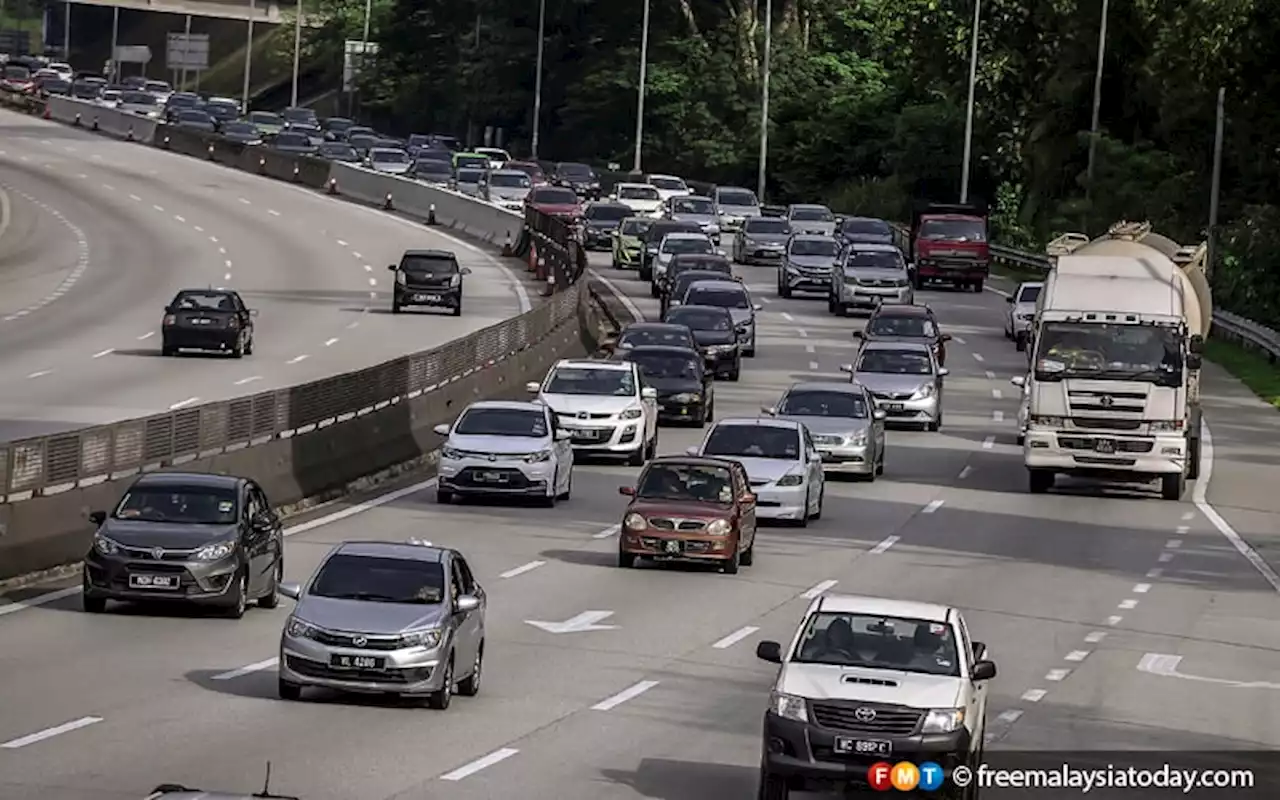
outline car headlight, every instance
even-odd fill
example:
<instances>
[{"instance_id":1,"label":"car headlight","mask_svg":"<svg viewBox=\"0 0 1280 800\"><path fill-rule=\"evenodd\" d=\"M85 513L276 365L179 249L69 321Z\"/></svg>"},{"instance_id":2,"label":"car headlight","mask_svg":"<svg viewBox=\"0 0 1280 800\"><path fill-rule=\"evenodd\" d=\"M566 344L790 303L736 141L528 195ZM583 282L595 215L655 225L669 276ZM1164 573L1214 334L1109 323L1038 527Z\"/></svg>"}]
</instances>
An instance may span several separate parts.
<instances>
[{"instance_id":1,"label":"car headlight","mask_svg":"<svg viewBox=\"0 0 1280 800\"><path fill-rule=\"evenodd\" d=\"M193 556L195 560L204 561L215 561L226 557L234 552L236 548L236 542L220 542L205 546L196 552Z\"/></svg>"},{"instance_id":2,"label":"car headlight","mask_svg":"<svg viewBox=\"0 0 1280 800\"><path fill-rule=\"evenodd\" d=\"M713 345L708 348L710 353L719 354L731 352L736 349L737 345L735 344L716 344L718 345Z\"/></svg>"},{"instance_id":3,"label":"car headlight","mask_svg":"<svg viewBox=\"0 0 1280 800\"><path fill-rule=\"evenodd\" d=\"M449 460L459 460L463 458L463 453L457 449L447 446L441 447L441 458Z\"/></svg>"},{"instance_id":4,"label":"car headlight","mask_svg":"<svg viewBox=\"0 0 1280 800\"><path fill-rule=\"evenodd\" d=\"M618 417L622 420L632 420L641 418L643 415L643 410L638 408L631 408L633 409L628 409L622 412Z\"/></svg>"},{"instance_id":5,"label":"car headlight","mask_svg":"<svg viewBox=\"0 0 1280 800\"><path fill-rule=\"evenodd\" d=\"M691 403L700 402L702 398L700 393L681 393L673 396L671 400L676 403Z\"/></svg>"},{"instance_id":6,"label":"car headlight","mask_svg":"<svg viewBox=\"0 0 1280 800\"><path fill-rule=\"evenodd\" d=\"M790 487L802 485L804 481L804 476L800 474L789 474L784 476L777 481L776 485L780 487Z\"/></svg>"},{"instance_id":7,"label":"car headlight","mask_svg":"<svg viewBox=\"0 0 1280 800\"><path fill-rule=\"evenodd\" d=\"M296 617L291 616L288 620L286 626L286 632L288 636L296 638L309 638L316 631L315 627Z\"/></svg>"},{"instance_id":8,"label":"car headlight","mask_svg":"<svg viewBox=\"0 0 1280 800\"><path fill-rule=\"evenodd\" d=\"M643 516L637 513L629 513L624 520L624 525L628 531L644 531L647 527L647 521Z\"/></svg>"},{"instance_id":9,"label":"car headlight","mask_svg":"<svg viewBox=\"0 0 1280 800\"><path fill-rule=\"evenodd\" d=\"M921 732L925 734L944 734L956 731L963 725L965 717L965 708L948 708L946 709L935 709L929 710L925 717Z\"/></svg>"},{"instance_id":10,"label":"car headlight","mask_svg":"<svg viewBox=\"0 0 1280 800\"><path fill-rule=\"evenodd\" d=\"M716 519L709 524L706 529L708 534L714 536L724 536L730 533L731 527L728 521L723 519Z\"/></svg>"},{"instance_id":11,"label":"car headlight","mask_svg":"<svg viewBox=\"0 0 1280 800\"><path fill-rule=\"evenodd\" d=\"M94 536L94 547L100 554L107 555L113 555L119 551L119 545L107 537L100 534Z\"/></svg>"},{"instance_id":12,"label":"car headlight","mask_svg":"<svg viewBox=\"0 0 1280 800\"><path fill-rule=\"evenodd\" d=\"M1061 428L1066 427L1066 418L1054 416L1040 416L1036 415L1029 418L1030 424Z\"/></svg>"},{"instance_id":13,"label":"car headlight","mask_svg":"<svg viewBox=\"0 0 1280 800\"><path fill-rule=\"evenodd\" d=\"M867 443L867 435L865 431L859 431L847 437L847 444L854 447L863 446Z\"/></svg>"},{"instance_id":14,"label":"car headlight","mask_svg":"<svg viewBox=\"0 0 1280 800\"><path fill-rule=\"evenodd\" d=\"M775 691L770 693L770 711L783 718L803 723L808 723L807 704L804 698Z\"/></svg>"},{"instance_id":15,"label":"car headlight","mask_svg":"<svg viewBox=\"0 0 1280 800\"><path fill-rule=\"evenodd\" d=\"M553 451L549 448L534 453L530 453L523 458L528 463L537 463L550 461L553 453Z\"/></svg>"},{"instance_id":16,"label":"car headlight","mask_svg":"<svg viewBox=\"0 0 1280 800\"><path fill-rule=\"evenodd\" d=\"M933 384L925 384L918 388L916 392L912 396L912 400L917 400L926 399L933 396L935 390Z\"/></svg>"},{"instance_id":17,"label":"car headlight","mask_svg":"<svg viewBox=\"0 0 1280 800\"><path fill-rule=\"evenodd\" d=\"M396 270L396 283L400 285L406 285L406 274L401 270Z\"/></svg>"},{"instance_id":18,"label":"car headlight","mask_svg":"<svg viewBox=\"0 0 1280 800\"><path fill-rule=\"evenodd\" d=\"M438 647L441 642L441 632L437 629L425 630L407 633L402 635L401 640L405 647L420 647L431 649Z\"/></svg>"},{"instance_id":19,"label":"car headlight","mask_svg":"<svg viewBox=\"0 0 1280 800\"><path fill-rule=\"evenodd\" d=\"M461 274L455 274L451 277L449 286L452 288L455 288L461 285Z\"/></svg>"}]
</instances>

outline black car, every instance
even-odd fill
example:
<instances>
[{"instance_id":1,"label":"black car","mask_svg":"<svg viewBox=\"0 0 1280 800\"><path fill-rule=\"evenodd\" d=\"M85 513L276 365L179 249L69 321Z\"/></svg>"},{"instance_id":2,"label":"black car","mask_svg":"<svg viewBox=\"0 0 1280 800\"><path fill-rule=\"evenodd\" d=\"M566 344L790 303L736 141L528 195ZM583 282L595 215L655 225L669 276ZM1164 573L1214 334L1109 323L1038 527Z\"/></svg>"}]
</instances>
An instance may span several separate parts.
<instances>
[{"instance_id":1,"label":"black car","mask_svg":"<svg viewBox=\"0 0 1280 800\"><path fill-rule=\"evenodd\" d=\"M658 391L658 421L681 423L695 423L701 427L714 419L714 401L713 376L700 352L696 348L667 346L643 345L619 351L622 359L634 362L638 365L646 385Z\"/></svg>"},{"instance_id":2,"label":"black car","mask_svg":"<svg viewBox=\"0 0 1280 800\"><path fill-rule=\"evenodd\" d=\"M655 282L664 314L673 296L672 292L680 275L691 271L716 273L721 278L734 279L732 263L727 257L717 253L676 253L671 259L666 270L661 279L655 276Z\"/></svg>"},{"instance_id":3,"label":"black car","mask_svg":"<svg viewBox=\"0 0 1280 800\"><path fill-rule=\"evenodd\" d=\"M556 164L551 177L550 182L555 185L573 189L580 197L595 200L600 199L601 193L600 180L592 168L587 164L576 162L562 162Z\"/></svg>"},{"instance_id":4,"label":"black car","mask_svg":"<svg viewBox=\"0 0 1280 800\"><path fill-rule=\"evenodd\" d=\"M239 103L228 99L220 98L211 100L205 103L201 108L220 126L238 120L240 113Z\"/></svg>"},{"instance_id":5,"label":"black car","mask_svg":"<svg viewBox=\"0 0 1280 800\"><path fill-rule=\"evenodd\" d=\"M611 349L619 352L630 348L646 346L660 346L680 347L698 350L698 345L690 329L686 325L661 322L637 322L624 327L613 342Z\"/></svg>"},{"instance_id":6,"label":"black car","mask_svg":"<svg viewBox=\"0 0 1280 800\"><path fill-rule=\"evenodd\" d=\"M326 139L330 141L336 141L341 139L344 134L356 124L353 120L341 117L330 117L323 120L322 127L324 128Z\"/></svg>"},{"instance_id":7,"label":"black car","mask_svg":"<svg viewBox=\"0 0 1280 800\"><path fill-rule=\"evenodd\" d=\"M448 187L455 176L449 163L431 159L418 158L413 163L407 176L428 184Z\"/></svg>"},{"instance_id":8,"label":"black car","mask_svg":"<svg viewBox=\"0 0 1280 800\"><path fill-rule=\"evenodd\" d=\"M84 611L97 614L106 610L108 600L197 604L220 608L228 617L241 618L251 600L266 609L278 605L277 589L283 576L283 528L261 487L251 480L237 476L176 472L149 472L135 479L113 511L93 511L88 518L98 527L84 561L82 597Z\"/></svg>"},{"instance_id":9,"label":"black car","mask_svg":"<svg viewBox=\"0 0 1280 800\"><path fill-rule=\"evenodd\" d=\"M71 82L59 77L51 77L40 81L38 92L42 97L47 98L50 96L66 96L70 95L72 86Z\"/></svg>"},{"instance_id":10,"label":"black car","mask_svg":"<svg viewBox=\"0 0 1280 800\"><path fill-rule=\"evenodd\" d=\"M197 94L189 92L177 92L169 96L164 105L164 117L166 121L172 123L177 121L180 112L189 110L200 109L204 103L203 99Z\"/></svg>"},{"instance_id":11,"label":"black car","mask_svg":"<svg viewBox=\"0 0 1280 800\"><path fill-rule=\"evenodd\" d=\"M671 308L664 317L664 322L686 326L690 329L709 369L718 377L723 377L730 381L739 381L742 355L731 312L724 307L688 305Z\"/></svg>"},{"instance_id":12,"label":"black car","mask_svg":"<svg viewBox=\"0 0 1280 800\"><path fill-rule=\"evenodd\" d=\"M214 119L205 111L198 109L177 110L171 122L175 127L184 129L210 133L216 132L217 127Z\"/></svg>"},{"instance_id":13,"label":"black car","mask_svg":"<svg viewBox=\"0 0 1280 800\"><path fill-rule=\"evenodd\" d=\"M668 310L682 304L689 289L693 284L704 281L715 281L729 279L722 273L717 271L697 269L684 271L677 278L667 293L663 295L660 301L660 315L665 316Z\"/></svg>"},{"instance_id":14,"label":"black car","mask_svg":"<svg viewBox=\"0 0 1280 800\"><path fill-rule=\"evenodd\" d=\"M585 207L582 219L584 230L584 245L589 250L608 250L612 248L612 240L624 219L634 216L634 211L628 206L619 203L605 202L591 202Z\"/></svg>"},{"instance_id":15,"label":"black car","mask_svg":"<svg viewBox=\"0 0 1280 800\"><path fill-rule=\"evenodd\" d=\"M263 143L262 134L254 124L242 121L232 121L221 124L220 135L228 141L245 145L257 145Z\"/></svg>"},{"instance_id":16,"label":"black car","mask_svg":"<svg viewBox=\"0 0 1280 800\"><path fill-rule=\"evenodd\" d=\"M944 366L946 357L946 342L951 340L951 335L941 333L936 317L929 306L919 305L881 305L871 314L863 331L854 331L853 338L865 341L911 342L929 345L934 350L939 366Z\"/></svg>"},{"instance_id":17,"label":"black car","mask_svg":"<svg viewBox=\"0 0 1280 800\"><path fill-rule=\"evenodd\" d=\"M454 253L442 250L411 250L405 252L399 265L392 264L387 268L397 274L392 303L392 313L400 313L403 308L413 306L441 307L451 309L453 316L460 316L463 308L463 276L470 274L470 269L460 266Z\"/></svg>"},{"instance_id":18,"label":"black car","mask_svg":"<svg viewBox=\"0 0 1280 800\"><path fill-rule=\"evenodd\" d=\"M653 222L640 236L642 247L640 255L639 278L643 281L653 281L653 263L663 239L667 234L676 233L702 233L701 227L696 223L685 221L660 219Z\"/></svg>"},{"instance_id":19,"label":"black car","mask_svg":"<svg viewBox=\"0 0 1280 800\"><path fill-rule=\"evenodd\" d=\"M839 224L835 235L838 240L845 244L895 244L895 239L893 230L889 223L881 219L865 217L845 217Z\"/></svg>"},{"instance_id":20,"label":"black car","mask_svg":"<svg viewBox=\"0 0 1280 800\"><path fill-rule=\"evenodd\" d=\"M166 308L162 326L162 356L176 355L181 349L227 352L236 358L252 354L254 346L254 318L257 311L248 309L237 292L223 289L192 289L180 291Z\"/></svg>"},{"instance_id":21,"label":"black car","mask_svg":"<svg viewBox=\"0 0 1280 800\"><path fill-rule=\"evenodd\" d=\"M307 134L286 130L275 135L270 141L270 147L275 150L292 155L315 155L319 151L318 147Z\"/></svg>"}]
</instances>

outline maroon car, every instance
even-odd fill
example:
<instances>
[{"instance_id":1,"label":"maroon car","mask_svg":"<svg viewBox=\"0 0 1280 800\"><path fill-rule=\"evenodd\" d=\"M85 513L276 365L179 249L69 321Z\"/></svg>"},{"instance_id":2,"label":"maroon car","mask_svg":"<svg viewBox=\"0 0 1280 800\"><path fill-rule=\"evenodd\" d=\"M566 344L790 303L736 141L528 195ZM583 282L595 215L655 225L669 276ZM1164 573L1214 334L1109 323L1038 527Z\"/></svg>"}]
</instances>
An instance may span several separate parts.
<instances>
[{"instance_id":1,"label":"maroon car","mask_svg":"<svg viewBox=\"0 0 1280 800\"><path fill-rule=\"evenodd\" d=\"M583 213L583 208L577 194L571 189L555 186L546 185L534 187L526 197L526 206L552 216L580 219Z\"/></svg>"}]
</instances>

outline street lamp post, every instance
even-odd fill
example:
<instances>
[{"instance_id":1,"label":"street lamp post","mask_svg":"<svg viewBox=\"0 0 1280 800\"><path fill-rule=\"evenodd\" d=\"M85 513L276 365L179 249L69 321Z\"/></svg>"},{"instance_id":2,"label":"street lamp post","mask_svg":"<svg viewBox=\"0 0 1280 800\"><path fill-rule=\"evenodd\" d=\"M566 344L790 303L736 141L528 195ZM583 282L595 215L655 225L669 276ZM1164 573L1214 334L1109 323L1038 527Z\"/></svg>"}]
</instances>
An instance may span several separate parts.
<instances>
[{"instance_id":1,"label":"street lamp post","mask_svg":"<svg viewBox=\"0 0 1280 800\"><path fill-rule=\"evenodd\" d=\"M1208 239L1208 250L1206 264L1207 278L1212 276L1218 248L1218 229L1225 116L1225 87L1220 87L1217 96L1217 112L1213 158Z\"/></svg>"},{"instance_id":2,"label":"street lamp post","mask_svg":"<svg viewBox=\"0 0 1280 800\"><path fill-rule=\"evenodd\" d=\"M291 102L291 107L297 107L298 103L301 32L301 22L303 10L302 0L297 0L295 12L294 49L293 58Z\"/></svg>"},{"instance_id":3,"label":"street lamp post","mask_svg":"<svg viewBox=\"0 0 1280 800\"><path fill-rule=\"evenodd\" d=\"M1100 125L1100 107L1109 11L1109 0L1102 0L1102 15L1099 33L1093 93L1091 126L1090 133L1085 191L1087 200L1091 198L1095 170L1096 154Z\"/></svg>"},{"instance_id":4,"label":"street lamp post","mask_svg":"<svg viewBox=\"0 0 1280 800\"><path fill-rule=\"evenodd\" d=\"M757 193L759 202L763 204L765 199L767 167L769 114L769 95L771 72L772 0L766 0L765 50L763 58L762 81L760 147Z\"/></svg>"},{"instance_id":5,"label":"street lamp post","mask_svg":"<svg viewBox=\"0 0 1280 800\"><path fill-rule=\"evenodd\" d=\"M536 161L539 155L540 121L542 98L542 89L545 25L546 0L540 0L539 11L538 34L536 64L535 91L531 145L531 157Z\"/></svg>"},{"instance_id":6,"label":"street lamp post","mask_svg":"<svg viewBox=\"0 0 1280 800\"><path fill-rule=\"evenodd\" d=\"M968 203L971 171L972 147L975 107L979 36L981 13L981 0L974 0L974 15L972 31L968 91L962 162L962 172L960 196L960 204Z\"/></svg>"},{"instance_id":7,"label":"street lamp post","mask_svg":"<svg viewBox=\"0 0 1280 800\"><path fill-rule=\"evenodd\" d=\"M254 40L254 18L256 14L256 0L249 0L249 12L243 76L242 101L242 112L248 114L249 108L251 77L252 55Z\"/></svg>"},{"instance_id":8,"label":"street lamp post","mask_svg":"<svg viewBox=\"0 0 1280 800\"><path fill-rule=\"evenodd\" d=\"M633 173L641 173L645 98L647 82L647 56L649 36L651 0L644 0L642 37L639 70L637 111Z\"/></svg>"}]
</instances>

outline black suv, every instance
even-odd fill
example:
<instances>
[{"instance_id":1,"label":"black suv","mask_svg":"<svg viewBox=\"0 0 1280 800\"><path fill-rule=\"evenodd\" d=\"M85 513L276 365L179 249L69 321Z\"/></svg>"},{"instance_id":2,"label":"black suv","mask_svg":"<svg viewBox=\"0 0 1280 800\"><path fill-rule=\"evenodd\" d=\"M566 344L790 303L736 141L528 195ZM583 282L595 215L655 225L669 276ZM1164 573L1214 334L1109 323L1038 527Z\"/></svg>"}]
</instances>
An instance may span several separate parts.
<instances>
[{"instance_id":1,"label":"black suv","mask_svg":"<svg viewBox=\"0 0 1280 800\"><path fill-rule=\"evenodd\" d=\"M411 306L423 306L451 309L453 316L461 316L463 304L463 276L470 274L470 269L459 265L456 256L453 252L441 250L410 250L405 252L399 264L390 265L388 269L396 274L392 305L392 313L400 313L403 308Z\"/></svg>"}]
</instances>

